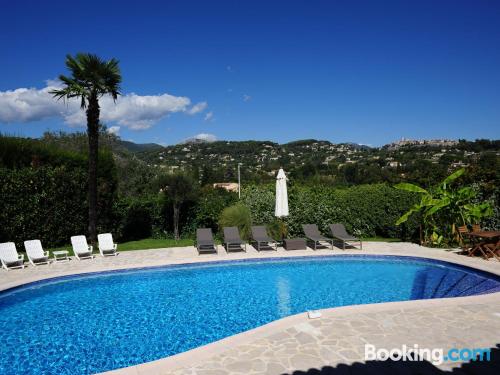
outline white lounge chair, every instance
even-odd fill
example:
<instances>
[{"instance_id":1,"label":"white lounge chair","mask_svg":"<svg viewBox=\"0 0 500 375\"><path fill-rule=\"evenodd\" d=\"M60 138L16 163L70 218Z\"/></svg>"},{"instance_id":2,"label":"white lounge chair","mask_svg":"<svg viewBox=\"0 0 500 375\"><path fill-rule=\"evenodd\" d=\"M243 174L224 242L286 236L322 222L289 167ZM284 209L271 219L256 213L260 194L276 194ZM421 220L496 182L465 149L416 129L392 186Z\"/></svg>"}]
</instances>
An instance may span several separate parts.
<instances>
[{"instance_id":1,"label":"white lounge chair","mask_svg":"<svg viewBox=\"0 0 500 375\"><path fill-rule=\"evenodd\" d=\"M40 240L31 240L29 241L25 241L24 244L28 258L30 262L33 266L44 264L50 264L49 257L49 252L43 250Z\"/></svg>"},{"instance_id":2,"label":"white lounge chair","mask_svg":"<svg viewBox=\"0 0 500 375\"><path fill-rule=\"evenodd\" d=\"M99 250L102 256L115 256L119 254L117 251L117 244L113 242L113 239L111 233L106 233L104 234L99 234L98 237L98 244Z\"/></svg>"},{"instance_id":3,"label":"white lounge chair","mask_svg":"<svg viewBox=\"0 0 500 375\"><path fill-rule=\"evenodd\" d=\"M72 236L71 239L72 248L76 258L79 260L86 259L90 259L94 258L93 251L93 247L87 243L86 237L84 235L81 235L77 236Z\"/></svg>"},{"instance_id":4,"label":"white lounge chair","mask_svg":"<svg viewBox=\"0 0 500 375\"><path fill-rule=\"evenodd\" d=\"M7 270L17 268L24 269L24 254L18 254L14 243L12 242L5 243L0 243L0 258L3 269L4 268Z\"/></svg>"}]
</instances>

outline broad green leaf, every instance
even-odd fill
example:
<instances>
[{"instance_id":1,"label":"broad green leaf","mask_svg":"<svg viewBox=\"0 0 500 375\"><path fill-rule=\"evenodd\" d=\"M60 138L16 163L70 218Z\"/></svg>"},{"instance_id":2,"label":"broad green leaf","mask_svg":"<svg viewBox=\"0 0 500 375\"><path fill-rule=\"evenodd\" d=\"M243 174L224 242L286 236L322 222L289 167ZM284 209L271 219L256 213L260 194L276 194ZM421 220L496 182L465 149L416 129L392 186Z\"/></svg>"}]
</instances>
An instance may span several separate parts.
<instances>
[{"instance_id":1,"label":"broad green leaf","mask_svg":"<svg viewBox=\"0 0 500 375\"><path fill-rule=\"evenodd\" d=\"M414 211L410 210L409 210L398 219L395 224L398 226L399 225L407 221L408 219Z\"/></svg>"},{"instance_id":2,"label":"broad green leaf","mask_svg":"<svg viewBox=\"0 0 500 375\"><path fill-rule=\"evenodd\" d=\"M430 208L425 214L425 216L431 216L443 208L449 205L450 203L450 202L445 200L441 202L438 204Z\"/></svg>"},{"instance_id":3,"label":"broad green leaf","mask_svg":"<svg viewBox=\"0 0 500 375\"><path fill-rule=\"evenodd\" d=\"M396 225L399 225L407 221L410 216L414 213L419 211L422 208L418 203L411 208L396 221Z\"/></svg>"},{"instance_id":4,"label":"broad green leaf","mask_svg":"<svg viewBox=\"0 0 500 375\"><path fill-rule=\"evenodd\" d=\"M465 170L466 169L462 168L453 173L442 181L442 185L447 185L461 176L465 173Z\"/></svg>"},{"instance_id":5,"label":"broad green leaf","mask_svg":"<svg viewBox=\"0 0 500 375\"><path fill-rule=\"evenodd\" d=\"M416 185L409 183L400 183L394 186L396 189L419 193L428 194L428 192L424 189Z\"/></svg>"}]
</instances>

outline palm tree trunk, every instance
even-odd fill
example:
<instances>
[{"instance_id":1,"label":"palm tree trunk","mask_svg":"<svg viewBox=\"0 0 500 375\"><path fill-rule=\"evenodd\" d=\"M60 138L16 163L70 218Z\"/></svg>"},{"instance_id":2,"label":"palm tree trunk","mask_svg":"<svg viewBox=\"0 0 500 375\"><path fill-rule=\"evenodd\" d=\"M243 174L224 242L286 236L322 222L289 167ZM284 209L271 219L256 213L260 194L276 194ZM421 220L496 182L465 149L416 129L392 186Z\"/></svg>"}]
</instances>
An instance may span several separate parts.
<instances>
[{"instance_id":1,"label":"palm tree trunk","mask_svg":"<svg viewBox=\"0 0 500 375\"><path fill-rule=\"evenodd\" d=\"M92 94L89 99L88 107L86 112L87 116L87 128L89 145L88 166L88 192L89 214L89 221L88 230L91 243L95 245L97 238L97 174L98 152L99 122L100 110L98 100L96 95Z\"/></svg>"},{"instance_id":2,"label":"palm tree trunk","mask_svg":"<svg viewBox=\"0 0 500 375\"><path fill-rule=\"evenodd\" d=\"M173 216L174 232L174 236L175 240L178 240L179 238L179 205L176 203L174 203L173 208Z\"/></svg>"}]
</instances>

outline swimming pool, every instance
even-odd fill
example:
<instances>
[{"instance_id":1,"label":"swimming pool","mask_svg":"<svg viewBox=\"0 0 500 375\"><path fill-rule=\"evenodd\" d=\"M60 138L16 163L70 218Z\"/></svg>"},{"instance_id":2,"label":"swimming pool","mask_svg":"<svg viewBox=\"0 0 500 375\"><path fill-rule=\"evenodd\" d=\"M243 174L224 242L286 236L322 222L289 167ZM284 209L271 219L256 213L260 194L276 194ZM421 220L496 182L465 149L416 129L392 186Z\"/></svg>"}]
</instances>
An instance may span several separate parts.
<instances>
[{"instance_id":1,"label":"swimming pool","mask_svg":"<svg viewBox=\"0 0 500 375\"><path fill-rule=\"evenodd\" d=\"M309 310L357 304L462 296L500 291L500 277L448 263L417 258L355 255L347 256L309 257L217 262L101 273L60 278L33 283L0 293L0 374L89 374L142 363L182 352L264 324L283 317Z\"/></svg>"}]
</instances>

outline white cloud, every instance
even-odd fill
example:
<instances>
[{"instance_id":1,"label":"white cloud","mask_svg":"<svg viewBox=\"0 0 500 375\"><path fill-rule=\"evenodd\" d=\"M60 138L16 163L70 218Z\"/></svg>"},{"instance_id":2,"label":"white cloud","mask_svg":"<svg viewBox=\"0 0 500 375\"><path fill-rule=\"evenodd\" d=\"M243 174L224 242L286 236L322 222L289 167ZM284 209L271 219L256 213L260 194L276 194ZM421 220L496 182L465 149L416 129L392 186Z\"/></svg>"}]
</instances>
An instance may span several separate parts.
<instances>
[{"instance_id":1,"label":"white cloud","mask_svg":"<svg viewBox=\"0 0 500 375\"><path fill-rule=\"evenodd\" d=\"M183 112L192 115L205 110L208 106L206 102L200 102L190 108L191 102L189 98L165 94L141 96L134 93L130 93L119 97L116 103L108 96L100 98L101 116L101 121L107 124L126 127L134 130L147 129L163 118L173 113ZM41 89L33 88L22 88L0 92L0 122L10 122L21 123L41 120L49 118L62 117L65 123L71 126L84 126L86 122L85 111L80 108L80 101L76 99L64 101L54 99L50 93L52 89L60 87L60 82L53 80L48 80L45 87Z\"/></svg>"},{"instance_id":2,"label":"white cloud","mask_svg":"<svg viewBox=\"0 0 500 375\"><path fill-rule=\"evenodd\" d=\"M205 121L214 121L214 115L212 111L211 111L207 113L204 118Z\"/></svg>"},{"instance_id":3,"label":"white cloud","mask_svg":"<svg viewBox=\"0 0 500 375\"><path fill-rule=\"evenodd\" d=\"M206 133L201 133L189 138L184 142L187 142L200 141L209 142L214 142L218 139L217 138L215 135Z\"/></svg>"},{"instance_id":4,"label":"white cloud","mask_svg":"<svg viewBox=\"0 0 500 375\"><path fill-rule=\"evenodd\" d=\"M205 110L208 106L207 102L199 102L186 111L188 114L193 115L201 112Z\"/></svg>"},{"instance_id":5,"label":"white cloud","mask_svg":"<svg viewBox=\"0 0 500 375\"><path fill-rule=\"evenodd\" d=\"M243 94L243 101L246 102L250 101L252 98L251 96L247 94Z\"/></svg>"},{"instance_id":6,"label":"white cloud","mask_svg":"<svg viewBox=\"0 0 500 375\"><path fill-rule=\"evenodd\" d=\"M19 88L14 90L0 91L0 122L28 122L35 121L57 116L62 116L70 109L61 103L54 100L49 92L54 87L51 82L47 82L48 85L42 89L28 88ZM77 104L76 109L80 108Z\"/></svg>"},{"instance_id":7,"label":"white cloud","mask_svg":"<svg viewBox=\"0 0 500 375\"><path fill-rule=\"evenodd\" d=\"M120 126L112 126L108 128L107 131L109 134L113 134L118 135L120 130Z\"/></svg>"}]
</instances>

